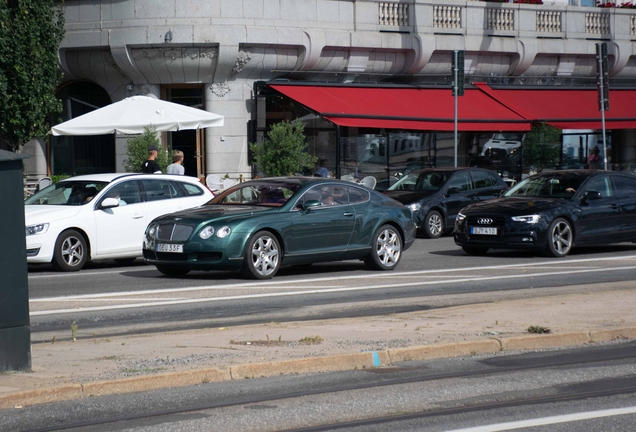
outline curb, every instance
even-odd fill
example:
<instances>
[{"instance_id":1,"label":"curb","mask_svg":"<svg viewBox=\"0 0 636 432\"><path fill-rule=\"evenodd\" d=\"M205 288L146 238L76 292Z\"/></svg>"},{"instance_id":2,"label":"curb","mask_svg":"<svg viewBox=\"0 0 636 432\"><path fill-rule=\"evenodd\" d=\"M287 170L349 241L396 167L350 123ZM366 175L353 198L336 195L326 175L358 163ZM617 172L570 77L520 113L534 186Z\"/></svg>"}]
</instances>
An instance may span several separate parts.
<instances>
[{"instance_id":1,"label":"curb","mask_svg":"<svg viewBox=\"0 0 636 432\"><path fill-rule=\"evenodd\" d=\"M107 381L96 381L0 395L0 409L19 407L108 395L147 391L165 388L196 385L197 384L282 375L329 372L372 368L392 365L396 362L426 360L486 354L504 351L535 350L585 345L594 342L603 342L620 339L636 339L636 327L596 330L559 334L520 336L505 338L492 338L487 340L446 344L420 346L340 355L298 359L276 362L237 365L222 369L212 368L166 373Z\"/></svg>"}]
</instances>

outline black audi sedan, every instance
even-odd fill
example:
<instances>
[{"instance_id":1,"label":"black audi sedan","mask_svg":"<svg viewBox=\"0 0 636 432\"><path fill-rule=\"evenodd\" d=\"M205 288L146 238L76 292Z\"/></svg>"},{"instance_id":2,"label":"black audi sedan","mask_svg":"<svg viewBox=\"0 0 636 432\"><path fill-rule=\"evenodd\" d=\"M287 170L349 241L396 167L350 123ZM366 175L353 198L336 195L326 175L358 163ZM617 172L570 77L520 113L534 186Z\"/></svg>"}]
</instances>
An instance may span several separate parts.
<instances>
[{"instance_id":1,"label":"black audi sedan","mask_svg":"<svg viewBox=\"0 0 636 432\"><path fill-rule=\"evenodd\" d=\"M473 203L495 198L509 188L500 176L496 172L479 168L435 168L412 171L403 177L383 193L407 206L411 209L418 232L429 238L437 238L445 232L452 230L457 214L461 208Z\"/></svg>"},{"instance_id":2,"label":"black audi sedan","mask_svg":"<svg viewBox=\"0 0 636 432\"><path fill-rule=\"evenodd\" d=\"M512 188L500 198L487 202L470 205L461 210L455 223L454 236L455 243L463 248L466 253L473 255L485 254L490 248L523 249L535 249L555 257L565 257L575 245L602 245L614 243L636 241L636 176L630 173L595 170L565 170L545 172L529 177Z\"/></svg>"}]
</instances>

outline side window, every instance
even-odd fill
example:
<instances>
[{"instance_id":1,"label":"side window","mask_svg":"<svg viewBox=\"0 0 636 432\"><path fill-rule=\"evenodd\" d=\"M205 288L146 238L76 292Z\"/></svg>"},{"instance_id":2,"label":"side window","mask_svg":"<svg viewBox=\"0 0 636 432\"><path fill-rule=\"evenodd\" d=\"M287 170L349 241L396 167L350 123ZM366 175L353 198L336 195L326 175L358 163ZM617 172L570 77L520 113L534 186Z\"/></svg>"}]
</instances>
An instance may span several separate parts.
<instances>
[{"instance_id":1,"label":"side window","mask_svg":"<svg viewBox=\"0 0 636 432\"><path fill-rule=\"evenodd\" d=\"M613 178L615 186L616 196L623 198L628 197L632 198L636 197L636 179L620 176L614 176Z\"/></svg>"},{"instance_id":2,"label":"side window","mask_svg":"<svg viewBox=\"0 0 636 432\"><path fill-rule=\"evenodd\" d=\"M456 172L451 178L448 183L448 188L453 188L453 187L457 188L461 191L466 191L472 189L471 183L467 173L465 172Z\"/></svg>"},{"instance_id":3,"label":"side window","mask_svg":"<svg viewBox=\"0 0 636 432\"><path fill-rule=\"evenodd\" d=\"M308 190L300 199L298 203L303 204L308 201L313 200L320 201L323 206L331 206L347 204L349 197L349 193L348 188L335 185L319 185Z\"/></svg>"},{"instance_id":4,"label":"side window","mask_svg":"<svg viewBox=\"0 0 636 432\"><path fill-rule=\"evenodd\" d=\"M180 182L179 184L181 185L188 197L189 196L199 196L204 194L204 192L201 187L199 187L196 185L188 183L184 183Z\"/></svg>"},{"instance_id":5,"label":"side window","mask_svg":"<svg viewBox=\"0 0 636 432\"><path fill-rule=\"evenodd\" d=\"M369 192L355 187L350 187L349 190L349 202L350 204L354 204L364 202L369 200Z\"/></svg>"},{"instance_id":6,"label":"side window","mask_svg":"<svg viewBox=\"0 0 636 432\"><path fill-rule=\"evenodd\" d=\"M147 179L142 181L143 187L145 191L146 195L146 201L155 201L169 199L171 198L175 189L169 180L165 179L160 179L154 180Z\"/></svg>"},{"instance_id":7,"label":"side window","mask_svg":"<svg viewBox=\"0 0 636 432\"><path fill-rule=\"evenodd\" d=\"M137 181L128 181L118 184L107 191L104 198L118 198L120 206L125 205L131 204L135 204L141 202L140 192Z\"/></svg>"},{"instance_id":8,"label":"side window","mask_svg":"<svg viewBox=\"0 0 636 432\"><path fill-rule=\"evenodd\" d=\"M608 197L612 196L611 186L609 177L605 176L599 176L601 177L596 177L591 180L585 187L585 192L595 191L600 193L602 197Z\"/></svg>"},{"instance_id":9,"label":"side window","mask_svg":"<svg viewBox=\"0 0 636 432\"><path fill-rule=\"evenodd\" d=\"M493 186L496 184L495 179L488 172L482 171L473 171L471 173L475 187L476 188L485 188Z\"/></svg>"}]
</instances>

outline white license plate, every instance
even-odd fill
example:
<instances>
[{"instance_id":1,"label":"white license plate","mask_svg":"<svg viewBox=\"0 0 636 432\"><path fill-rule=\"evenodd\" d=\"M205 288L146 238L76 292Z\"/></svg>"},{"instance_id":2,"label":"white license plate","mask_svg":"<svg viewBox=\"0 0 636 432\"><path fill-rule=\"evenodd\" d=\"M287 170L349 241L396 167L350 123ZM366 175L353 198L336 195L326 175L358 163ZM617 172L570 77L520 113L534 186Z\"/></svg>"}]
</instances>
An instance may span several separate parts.
<instances>
[{"instance_id":1,"label":"white license plate","mask_svg":"<svg viewBox=\"0 0 636 432\"><path fill-rule=\"evenodd\" d=\"M181 244L164 244L158 243L160 244L156 244L156 252L160 252L183 253L183 245Z\"/></svg>"},{"instance_id":2,"label":"white license plate","mask_svg":"<svg viewBox=\"0 0 636 432\"><path fill-rule=\"evenodd\" d=\"M470 232L471 234L482 235L497 235L497 228L481 227L470 227Z\"/></svg>"}]
</instances>

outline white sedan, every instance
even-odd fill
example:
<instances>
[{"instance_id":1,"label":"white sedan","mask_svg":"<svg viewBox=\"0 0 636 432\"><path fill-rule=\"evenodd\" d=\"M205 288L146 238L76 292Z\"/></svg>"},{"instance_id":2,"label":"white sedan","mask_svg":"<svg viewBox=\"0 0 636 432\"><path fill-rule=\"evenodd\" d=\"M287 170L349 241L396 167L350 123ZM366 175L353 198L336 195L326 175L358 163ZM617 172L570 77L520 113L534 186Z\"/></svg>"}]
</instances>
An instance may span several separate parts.
<instances>
[{"instance_id":1,"label":"white sedan","mask_svg":"<svg viewBox=\"0 0 636 432\"><path fill-rule=\"evenodd\" d=\"M26 200L25 205L27 263L52 263L55 268L65 271L78 271L90 260L109 259L126 262L142 256L143 237L147 224L158 216L204 204L213 198L213 194L194 177L150 174L115 173L77 176L63 180L44 189Z\"/></svg>"}]
</instances>

